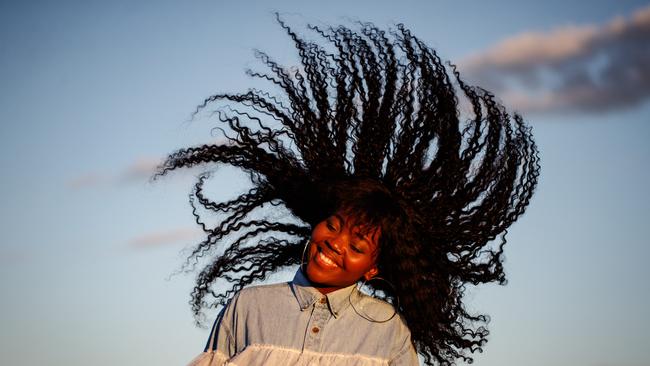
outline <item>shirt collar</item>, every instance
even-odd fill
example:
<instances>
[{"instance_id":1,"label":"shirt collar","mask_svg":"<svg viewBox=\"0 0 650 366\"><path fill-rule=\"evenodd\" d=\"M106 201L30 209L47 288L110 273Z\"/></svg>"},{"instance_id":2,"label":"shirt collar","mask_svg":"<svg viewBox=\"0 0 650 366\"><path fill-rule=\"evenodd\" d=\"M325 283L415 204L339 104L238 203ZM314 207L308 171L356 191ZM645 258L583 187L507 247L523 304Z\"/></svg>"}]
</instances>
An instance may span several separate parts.
<instances>
[{"instance_id":1,"label":"shirt collar","mask_svg":"<svg viewBox=\"0 0 650 366\"><path fill-rule=\"evenodd\" d=\"M351 292L356 291L356 283L344 288L342 288L324 295L314 287L312 285L303 273L301 269L298 269L291 283L293 293L302 311L309 309L314 303L324 297L327 299L328 307L330 311L335 318L339 316L352 302L356 305L360 300L360 296L352 296Z\"/></svg>"}]
</instances>

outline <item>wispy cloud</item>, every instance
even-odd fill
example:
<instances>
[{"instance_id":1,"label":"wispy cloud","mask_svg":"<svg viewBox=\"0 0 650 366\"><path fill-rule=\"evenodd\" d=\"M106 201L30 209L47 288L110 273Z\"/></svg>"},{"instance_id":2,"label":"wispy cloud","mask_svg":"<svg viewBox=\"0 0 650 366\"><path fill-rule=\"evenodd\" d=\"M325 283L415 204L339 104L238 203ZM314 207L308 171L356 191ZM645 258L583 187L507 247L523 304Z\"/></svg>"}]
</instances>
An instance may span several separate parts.
<instances>
[{"instance_id":1,"label":"wispy cloud","mask_svg":"<svg viewBox=\"0 0 650 366\"><path fill-rule=\"evenodd\" d=\"M526 32L504 40L490 48L461 61L460 68L467 81L492 91L509 105L521 111L530 112L585 112L590 113L627 108L639 105L650 99L650 6L638 10L628 17L618 16L601 25L570 25L553 29L547 32Z\"/></svg>"},{"instance_id":2,"label":"wispy cloud","mask_svg":"<svg viewBox=\"0 0 650 366\"><path fill-rule=\"evenodd\" d=\"M106 186L114 186L123 183L130 183L145 182L154 174L156 167L163 161L160 159L143 157L134 160L131 164L127 166L121 171L113 173L107 172L102 173L96 172L90 172L70 179L66 184L71 189L76 190Z\"/></svg>"},{"instance_id":3,"label":"wispy cloud","mask_svg":"<svg viewBox=\"0 0 650 366\"><path fill-rule=\"evenodd\" d=\"M67 181L66 184L71 189L76 190L106 186L114 186L126 183L143 183L149 181L156 171L158 166L163 163L163 158L143 157L138 157L120 171L114 172L91 172L80 175ZM180 176L195 176L200 168L189 168L185 169L179 169ZM207 143L219 145L232 145L233 143L224 137L218 137Z\"/></svg>"},{"instance_id":4,"label":"wispy cloud","mask_svg":"<svg viewBox=\"0 0 650 366\"><path fill-rule=\"evenodd\" d=\"M136 160L122 172L119 178L121 181L132 182L142 182L148 180L155 172L157 167L162 163L162 159L146 158L140 158Z\"/></svg>"},{"instance_id":5,"label":"wispy cloud","mask_svg":"<svg viewBox=\"0 0 650 366\"><path fill-rule=\"evenodd\" d=\"M137 248L148 248L179 243L186 243L197 239L202 233L200 229L196 228L178 228L178 229L163 231L153 232L141 235L128 241L129 246Z\"/></svg>"}]
</instances>

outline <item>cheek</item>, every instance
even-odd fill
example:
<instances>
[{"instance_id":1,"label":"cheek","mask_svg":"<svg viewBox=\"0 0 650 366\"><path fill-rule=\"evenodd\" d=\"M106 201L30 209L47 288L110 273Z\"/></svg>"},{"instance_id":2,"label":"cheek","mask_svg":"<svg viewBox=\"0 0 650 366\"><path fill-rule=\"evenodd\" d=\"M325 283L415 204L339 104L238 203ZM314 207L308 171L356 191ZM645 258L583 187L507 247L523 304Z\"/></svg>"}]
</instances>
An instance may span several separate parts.
<instances>
[{"instance_id":1,"label":"cheek","mask_svg":"<svg viewBox=\"0 0 650 366\"><path fill-rule=\"evenodd\" d=\"M312 237L312 239L309 244L309 246L307 252L308 259L311 259L316 254L317 250L317 246Z\"/></svg>"},{"instance_id":2,"label":"cheek","mask_svg":"<svg viewBox=\"0 0 650 366\"><path fill-rule=\"evenodd\" d=\"M362 274L366 272L374 266L374 262L372 258L368 256L355 256L346 258L346 266L348 270L358 272Z\"/></svg>"},{"instance_id":3,"label":"cheek","mask_svg":"<svg viewBox=\"0 0 650 366\"><path fill-rule=\"evenodd\" d=\"M311 238L312 241L317 241L322 240L326 232L326 227L324 224L320 223L321 224L316 225L312 231Z\"/></svg>"}]
</instances>

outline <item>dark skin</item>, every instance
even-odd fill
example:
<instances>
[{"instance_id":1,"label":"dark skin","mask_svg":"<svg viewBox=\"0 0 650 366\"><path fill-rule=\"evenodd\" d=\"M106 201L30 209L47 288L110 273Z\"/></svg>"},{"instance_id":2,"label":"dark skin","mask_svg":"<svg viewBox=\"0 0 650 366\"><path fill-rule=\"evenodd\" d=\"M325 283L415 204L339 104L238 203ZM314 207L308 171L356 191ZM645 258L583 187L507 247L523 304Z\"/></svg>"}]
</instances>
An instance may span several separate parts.
<instances>
[{"instance_id":1,"label":"dark skin","mask_svg":"<svg viewBox=\"0 0 650 366\"><path fill-rule=\"evenodd\" d=\"M376 262L379 246L379 238L382 231L378 228L370 228L370 230L356 224L354 218L340 211L319 223L314 227L308 249L308 254L305 272L310 281L321 293L325 294L351 285L362 279L368 280L377 275L378 271Z\"/></svg>"}]
</instances>

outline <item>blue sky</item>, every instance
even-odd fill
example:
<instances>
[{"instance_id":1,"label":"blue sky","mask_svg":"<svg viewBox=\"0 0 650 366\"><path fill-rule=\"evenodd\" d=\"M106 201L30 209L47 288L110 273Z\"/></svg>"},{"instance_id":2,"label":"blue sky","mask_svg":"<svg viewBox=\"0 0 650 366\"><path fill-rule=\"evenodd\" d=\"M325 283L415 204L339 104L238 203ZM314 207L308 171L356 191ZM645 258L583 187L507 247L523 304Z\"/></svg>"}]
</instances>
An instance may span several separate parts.
<instances>
[{"instance_id":1,"label":"blue sky","mask_svg":"<svg viewBox=\"0 0 650 366\"><path fill-rule=\"evenodd\" d=\"M650 49L646 21L649 4L641 1L402 1L328 1L227 2L206 1L43 1L0 2L0 166L2 170L0 219L0 364L95 365L183 365L202 349L208 331L194 327L188 302L193 276L169 276L182 265L185 250L198 240L187 200L195 172L175 174L154 184L147 182L153 165L170 152L183 146L212 141L213 120L188 120L195 106L213 92L246 90L253 82L243 74L246 67L259 68L251 49L259 48L287 63L297 62L289 41L274 22L273 11L278 10L297 28L308 22L345 23L352 19L367 20L383 27L402 22L446 59L459 64L471 81L489 84L510 107L522 111L534 131L542 157L542 177L528 212L510 230L506 266L509 282L505 287L489 285L469 293L468 306L491 314L491 337L484 353L476 356L475 365L642 366L650 362L647 310L650 306L648 226L649 210L650 111L647 60ZM218 171L210 189L214 198L234 196L247 182L239 173L225 168Z\"/></svg>"}]
</instances>

